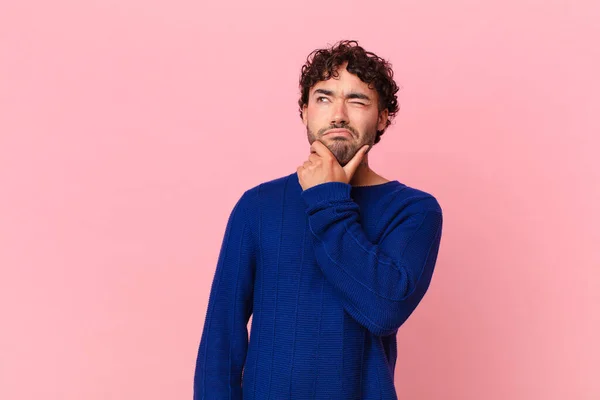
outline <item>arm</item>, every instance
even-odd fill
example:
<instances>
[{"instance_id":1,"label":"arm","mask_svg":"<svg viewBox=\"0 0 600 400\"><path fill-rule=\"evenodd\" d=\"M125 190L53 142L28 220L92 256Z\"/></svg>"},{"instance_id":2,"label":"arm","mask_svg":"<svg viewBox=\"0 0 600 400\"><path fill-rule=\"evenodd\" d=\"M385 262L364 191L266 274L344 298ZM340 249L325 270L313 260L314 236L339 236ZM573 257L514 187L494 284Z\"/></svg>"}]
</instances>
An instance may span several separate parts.
<instances>
[{"instance_id":1,"label":"arm","mask_svg":"<svg viewBox=\"0 0 600 400\"><path fill-rule=\"evenodd\" d=\"M314 238L316 258L325 277L334 287L346 311L358 322L374 334L383 336L395 333L414 310L424 295L429 285L437 257L442 232L442 213L438 203L433 196L425 194L407 203L406 207L400 210L385 212L392 222L377 245L367 239L360 223L359 207L350 196L351 185L341 182L327 182L302 191L311 230Z\"/></svg>"},{"instance_id":2,"label":"arm","mask_svg":"<svg viewBox=\"0 0 600 400\"><path fill-rule=\"evenodd\" d=\"M227 224L210 293L207 312L197 358L194 379L194 400L225 399L242 399L241 377L248 345L248 335L247 324L252 311L252 304L256 249L254 236L251 228L253 213L249 211L250 192L245 192L233 209Z\"/></svg>"}]
</instances>

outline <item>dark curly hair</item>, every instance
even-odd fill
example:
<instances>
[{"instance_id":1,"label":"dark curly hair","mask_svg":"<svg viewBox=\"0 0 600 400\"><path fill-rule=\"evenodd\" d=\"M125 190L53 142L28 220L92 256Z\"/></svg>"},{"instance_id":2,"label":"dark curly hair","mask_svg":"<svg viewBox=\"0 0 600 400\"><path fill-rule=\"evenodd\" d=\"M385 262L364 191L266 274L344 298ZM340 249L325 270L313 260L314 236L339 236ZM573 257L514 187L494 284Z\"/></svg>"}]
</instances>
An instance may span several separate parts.
<instances>
[{"instance_id":1,"label":"dark curly hair","mask_svg":"<svg viewBox=\"0 0 600 400\"><path fill-rule=\"evenodd\" d=\"M299 85L301 93L298 103L300 110L300 117L303 118L303 106L308 104L309 91L317 83L338 76L337 68L348 61L346 69L351 73L357 76L371 88L376 90L379 98L378 106L379 112L388 109L388 117L386 125L383 130L377 131L374 143L378 143L385 130L390 124L399 109L396 93L400 90L393 78L393 72L391 64L373 53L366 51L354 40L343 40L328 48L315 50L308 55L306 63L302 67Z\"/></svg>"}]
</instances>

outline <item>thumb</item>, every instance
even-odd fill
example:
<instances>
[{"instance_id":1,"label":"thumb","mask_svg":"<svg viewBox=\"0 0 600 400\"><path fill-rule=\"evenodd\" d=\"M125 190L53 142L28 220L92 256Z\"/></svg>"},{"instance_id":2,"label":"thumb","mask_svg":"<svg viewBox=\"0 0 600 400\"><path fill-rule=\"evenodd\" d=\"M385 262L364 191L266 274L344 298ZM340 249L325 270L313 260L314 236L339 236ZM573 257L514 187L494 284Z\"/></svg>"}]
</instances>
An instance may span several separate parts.
<instances>
[{"instance_id":1,"label":"thumb","mask_svg":"<svg viewBox=\"0 0 600 400\"><path fill-rule=\"evenodd\" d=\"M369 148L369 145L364 145L355 155L343 168L345 172L349 181L351 179L362 160L364 156L367 152Z\"/></svg>"}]
</instances>

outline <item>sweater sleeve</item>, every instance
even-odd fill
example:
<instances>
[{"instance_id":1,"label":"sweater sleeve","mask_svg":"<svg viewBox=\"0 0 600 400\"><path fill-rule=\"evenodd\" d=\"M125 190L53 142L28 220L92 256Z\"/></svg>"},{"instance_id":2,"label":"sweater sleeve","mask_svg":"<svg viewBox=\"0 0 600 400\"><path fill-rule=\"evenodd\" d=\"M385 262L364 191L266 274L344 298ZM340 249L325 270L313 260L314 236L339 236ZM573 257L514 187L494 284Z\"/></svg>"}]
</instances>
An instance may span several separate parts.
<instances>
[{"instance_id":1,"label":"sweater sleeve","mask_svg":"<svg viewBox=\"0 0 600 400\"><path fill-rule=\"evenodd\" d=\"M252 228L253 213L249 211L250 191L246 191L234 206L228 220L210 292L207 311L197 357L194 378L193 400L230 399L242 399L242 371L245 363L248 344L248 331L247 326L252 310L253 287L256 253L255 239Z\"/></svg>"},{"instance_id":2,"label":"sweater sleeve","mask_svg":"<svg viewBox=\"0 0 600 400\"><path fill-rule=\"evenodd\" d=\"M359 207L350 196L351 185L340 182L328 182L310 188L302 192L309 224L314 240L317 261L326 279L333 285L347 313L372 333L381 336L394 334L414 310L424 295L430 283L440 243L442 228L442 210L434 197L427 194L407 203L400 211L386 211L383 217L391 221L377 245L369 241L360 223Z\"/></svg>"}]
</instances>

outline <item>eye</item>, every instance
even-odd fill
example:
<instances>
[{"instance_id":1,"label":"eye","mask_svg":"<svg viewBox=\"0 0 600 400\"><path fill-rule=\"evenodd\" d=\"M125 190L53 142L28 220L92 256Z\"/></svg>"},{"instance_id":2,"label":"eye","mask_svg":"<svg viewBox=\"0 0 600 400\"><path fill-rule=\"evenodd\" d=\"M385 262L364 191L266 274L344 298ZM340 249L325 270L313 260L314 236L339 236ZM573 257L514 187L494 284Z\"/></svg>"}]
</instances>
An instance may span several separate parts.
<instances>
[{"instance_id":1,"label":"eye","mask_svg":"<svg viewBox=\"0 0 600 400\"><path fill-rule=\"evenodd\" d=\"M320 97L317 97L316 101L318 102L322 102L323 100L327 100L328 102L328 99L327 98L323 96L318 96Z\"/></svg>"}]
</instances>

